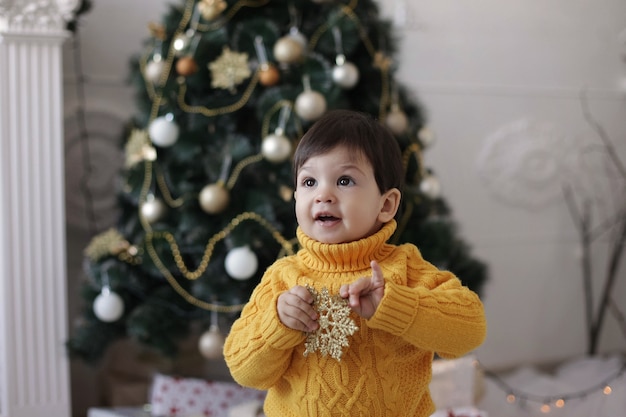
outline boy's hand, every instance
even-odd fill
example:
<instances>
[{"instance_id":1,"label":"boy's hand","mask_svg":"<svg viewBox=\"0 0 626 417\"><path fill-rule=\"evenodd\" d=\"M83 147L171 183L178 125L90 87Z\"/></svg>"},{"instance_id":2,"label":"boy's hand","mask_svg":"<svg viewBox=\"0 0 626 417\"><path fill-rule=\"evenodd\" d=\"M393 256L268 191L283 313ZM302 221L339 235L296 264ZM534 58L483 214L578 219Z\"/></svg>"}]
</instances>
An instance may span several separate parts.
<instances>
[{"instance_id":1,"label":"boy's hand","mask_svg":"<svg viewBox=\"0 0 626 417\"><path fill-rule=\"evenodd\" d=\"M372 273L372 277L362 277L350 284L343 285L340 289L340 294L342 298L347 299L351 308L363 318L368 319L372 317L377 309L384 294L384 279L382 271L380 267L376 261L371 261Z\"/></svg>"},{"instance_id":2,"label":"boy's hand","mask_svg":"<svg viewBox=\"0 0 626 417\"><path fill-rule=\"evenodd\" d=\"M307 332L314 332L318 327L317 319L318 315L312 305L314 301L313 297L309 291L303 286L296 286L279 295L277 302L277 310L279 318L286 327L296 330Z\"/></svg>"}]
</instances>

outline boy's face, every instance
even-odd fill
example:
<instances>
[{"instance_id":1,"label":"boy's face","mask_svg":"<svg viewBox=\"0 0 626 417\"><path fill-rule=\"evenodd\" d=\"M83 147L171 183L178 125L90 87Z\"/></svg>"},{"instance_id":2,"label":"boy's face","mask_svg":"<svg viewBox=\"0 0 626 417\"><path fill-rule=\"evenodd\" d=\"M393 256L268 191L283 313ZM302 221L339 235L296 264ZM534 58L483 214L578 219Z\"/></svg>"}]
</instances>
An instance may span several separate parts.
<instances>
[{"instance_id":1,"label":"boy's face","mask_svg":"<svg viewBox=\"0 0 626 417\"><path fill-rule=\"evenodd\" d=\"M296 203L295 207L298 224L306 235L322 243L344 243L354 241L371 235L379 230L383 223L393 218L398 204L390 203L395 207L390 208L389 195L393 201L397 193L397 202L400 194L396 188L381 195L375 179L372 165L364 156L351 152L346 146L337 146L327 153L310 157L299 170L297 176L295 195Z\"/></svg>"}]
</instances>

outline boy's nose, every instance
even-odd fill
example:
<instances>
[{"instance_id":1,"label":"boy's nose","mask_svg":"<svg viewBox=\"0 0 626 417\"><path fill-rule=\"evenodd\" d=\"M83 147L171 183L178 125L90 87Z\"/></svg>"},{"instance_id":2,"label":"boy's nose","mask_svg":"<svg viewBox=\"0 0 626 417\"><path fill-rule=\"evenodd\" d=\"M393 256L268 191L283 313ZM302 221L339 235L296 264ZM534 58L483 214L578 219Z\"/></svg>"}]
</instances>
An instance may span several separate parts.
<instances>
[{"instance_id":1,"label":"boy's nose","mask_svg":"<svg viewBox=\"0 0 626 417\"><path fill-rule=\"evenodd\" d=\"M316 202L321 203L329 202L333 202L335 200L334 193L333 193L331 188L327 186L320 185L318 188L318 192L316 196Z\"/></svg>"}]
</instances>

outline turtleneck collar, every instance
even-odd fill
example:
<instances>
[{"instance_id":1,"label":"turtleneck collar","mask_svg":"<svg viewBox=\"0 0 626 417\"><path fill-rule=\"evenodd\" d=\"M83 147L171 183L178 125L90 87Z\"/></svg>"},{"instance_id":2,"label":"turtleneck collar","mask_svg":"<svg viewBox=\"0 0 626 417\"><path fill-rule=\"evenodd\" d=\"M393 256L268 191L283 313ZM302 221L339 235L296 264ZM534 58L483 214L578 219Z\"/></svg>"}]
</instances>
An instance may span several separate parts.
<instances>
[{"instance_id":1,"label":"turtleneck collar","mask_svg":"<svg viewBox=\"0 0 626 417\"><path fill-rule=\"evenodd\" d=\"M396 220L391 220L383 225L379 231L372 235L354 242L334 244L321 243L309 237L298 226L297 237L302 248L297 255L306 266L314 270L326 272L333 272L356 271L370 268L370 262L374 260L381 261L394 247L385 244L397 228Z\"/></svg>"}]
</instances>

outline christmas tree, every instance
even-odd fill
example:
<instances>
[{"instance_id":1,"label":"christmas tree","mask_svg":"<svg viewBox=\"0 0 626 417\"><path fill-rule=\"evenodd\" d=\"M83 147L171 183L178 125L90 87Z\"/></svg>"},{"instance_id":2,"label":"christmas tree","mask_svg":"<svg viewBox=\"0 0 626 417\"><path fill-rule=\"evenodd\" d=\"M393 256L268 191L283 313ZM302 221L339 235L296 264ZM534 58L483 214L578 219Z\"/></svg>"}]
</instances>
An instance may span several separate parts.
<instances>
[{"instance_id":1,"label":"christmas tree","mask_svg":"<svg viewBox=\"0 0 626 417\"><path fill-rule=\"evenodd\" d=\"M414 242L430 262L459 276L467 287L479 292L486 278L486 265L471 256L469 247L460 237L433 170L426 166L421 152L434 142L422 109L409 90L395 79L397 44L391 24L381 17L376 3L371 0L188 0L170 7L160 23L153 23L142 54L132 59L131 78L137 93L138 114L131 122L123 139L126 160L119 193L121 215L117 226L95 236L85 250L87 280L83 293L86 311L68 343L70 354L95 364L113 341L127 337L170 357L176 357L180 340L199 336L199 350L208 358L220 357L224 332L218 325L235 319L265 270L276 258L297 252L291 155L299 138L327 109L348 108L372 114L393 131L404 154L406 181L398 227L392 243Z\"/></svg>"}]
</instances>

